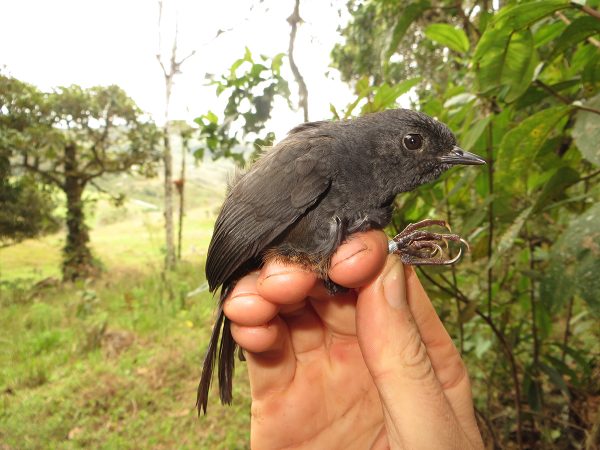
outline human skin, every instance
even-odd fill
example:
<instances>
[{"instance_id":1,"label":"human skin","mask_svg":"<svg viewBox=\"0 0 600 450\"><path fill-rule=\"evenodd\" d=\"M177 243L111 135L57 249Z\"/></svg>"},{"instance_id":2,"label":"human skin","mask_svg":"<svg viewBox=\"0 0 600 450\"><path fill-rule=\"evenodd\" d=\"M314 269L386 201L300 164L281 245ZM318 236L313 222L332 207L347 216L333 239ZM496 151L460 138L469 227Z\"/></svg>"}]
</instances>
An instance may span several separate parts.
<instances>
[{"instance_id":1,"label":"human skin","mask_svg":"<svg viewBox=\"0 0 600 450\"><path fill-rule=\"evenodd\" d=\"M474 414L469 378L463 361L429 300L412 267L402 265L398 257L387 254L387 237L380 230L354 234L340 247L332 259L330 279L352 289L332 297L312 271L296 266L272 260L261 269L242 278L225 301L224 312L232 322L232 333L235 340L244 350L249 372L252 400L251 446L257 449L305 448L318 449L481 449L483 445Z\"/></svg>"}]
</instances>

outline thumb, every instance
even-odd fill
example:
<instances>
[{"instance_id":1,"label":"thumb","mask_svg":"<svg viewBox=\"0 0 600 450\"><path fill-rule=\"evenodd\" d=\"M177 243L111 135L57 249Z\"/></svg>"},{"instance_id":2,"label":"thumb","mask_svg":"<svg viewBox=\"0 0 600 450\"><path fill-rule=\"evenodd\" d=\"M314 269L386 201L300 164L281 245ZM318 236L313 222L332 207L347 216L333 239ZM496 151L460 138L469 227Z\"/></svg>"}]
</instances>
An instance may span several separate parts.
<instances>
[{"instance_id":1,"label":"thumb","mask_svg":"<svg viewBox=\"0 0 600 450\"><path fill-rule=\"evenodd\" d=\"M391 448L447 448L448 443L458 442L461 437L456 418L432 367L430 359L407 301L405 276L400 260L394 256L389 256L381 275L359 291L356 316L358 341L365 361L380 395Z\"/></svg>"}]
</instances>

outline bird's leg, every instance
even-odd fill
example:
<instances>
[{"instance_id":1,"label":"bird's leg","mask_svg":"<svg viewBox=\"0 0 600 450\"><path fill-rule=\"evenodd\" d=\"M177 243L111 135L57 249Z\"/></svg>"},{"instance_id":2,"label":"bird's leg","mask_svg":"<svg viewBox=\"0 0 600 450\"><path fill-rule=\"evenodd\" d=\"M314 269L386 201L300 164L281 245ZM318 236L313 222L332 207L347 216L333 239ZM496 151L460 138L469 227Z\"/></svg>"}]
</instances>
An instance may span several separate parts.
<instances>
[{"instance_id":1,"label":"bird's leg","mask_svg":"<svg viewBox=\"0 0 600 450\"><path fill-rule=\"evenodd\" d=\"M455 234L445 233L435 233L421 229L433 225L440 226L446 228L450 231L450 227L445 221L428 219L417 223L408 225L404 230L389 242L389 251L400 256L403 263L414 265L448 265L453 264L459 260L462 254L462 244L468 248L468 244L459 236ZM461 246L457 255L453 257L446 255L442 247L448 248L448 241L460 242Z\"/></svg>"}]
</instances>

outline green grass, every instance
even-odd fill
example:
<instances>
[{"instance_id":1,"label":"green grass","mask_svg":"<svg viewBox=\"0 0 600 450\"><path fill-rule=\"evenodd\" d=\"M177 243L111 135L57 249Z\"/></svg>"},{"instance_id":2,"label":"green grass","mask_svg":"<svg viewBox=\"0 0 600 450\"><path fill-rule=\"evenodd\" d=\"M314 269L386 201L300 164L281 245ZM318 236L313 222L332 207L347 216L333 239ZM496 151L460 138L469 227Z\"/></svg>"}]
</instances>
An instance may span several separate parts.
<instances>
[{"instance_id":1,"label":"green grass","mask_svg":"<svg viewBox=\"0 0 600 450\"><path fill-rule=\"evenodd\" d=\"M223 167L215 174L191 178L183 242L183 259L175 272L165 276L161 273L163 254L163 216L153 205L160 205L160 184L157 180L117 179L108 182L113 191L127 189L130 198L122 208L115 208L103 197L87 204L92 250L104 269L99 279L75 284L60 284L60 261L64 235L60 233L0 249L0 449L192 449L235 449L248 447L250 413L249 388L244 366L237 371L234 387L234 404L230 407L222 407L213 389L208 417L197 418L195 400L201 364L213 322L214 298L206 291L192 297L186 295L204 283L203 264L216 212L223 196Z\"/></svg>"},{"instance_id":2,"label":"green grass","mask_svg":"<svg viewBox=\"0 0 600 450\"><path fill-rule=\"evenodd\" d=\"M137 268L158 270L162 262L163 253L164 231L162 214L156 211L147 211L139 210L129 214L125 208L123 220L104 224L98 224L90 230L91 246L94 255L108 272L125 268ZM31 239L10 247L0 249L0 280L28 279L37 280L49 277L60 278L60 264L62 248L64 244L64 231L35 240ZM182 258L200 263L204 260L213 225L214 217L203 208L198 208L188 212L185 218L182 245ZM103 204L105 215L116 209Z\"/></svg>"},{"instance_id":3,"label":"green grass","mask_svg":"<svg viewBox=\"0 0 600 450\"><path fill-rule=\"evenodd\" d=\"M56 448L203 448L210 449L247 447L249 432L249 395L247 379L243 367L236 375L234 405L228 408L220 406L214 393L207 417L197 418L194 405L200 365L212 322L212 299L208 292L189 298L185 295L199 283L202 266L184 262L168 280L150 271L123 270L92 283L30 289L17 282L4 282L0 291L0 398L0 441L8 448L21 449Z\"/></svg>"}]
</instances>

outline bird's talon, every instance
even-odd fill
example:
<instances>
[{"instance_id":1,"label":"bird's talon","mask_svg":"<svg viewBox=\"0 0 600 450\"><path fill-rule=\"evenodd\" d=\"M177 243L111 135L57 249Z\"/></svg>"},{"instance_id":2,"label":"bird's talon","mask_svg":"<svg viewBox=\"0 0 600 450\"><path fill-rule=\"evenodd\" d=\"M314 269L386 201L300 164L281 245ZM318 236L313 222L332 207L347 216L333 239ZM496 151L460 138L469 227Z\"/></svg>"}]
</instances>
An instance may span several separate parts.
<instances>
[{"instance_id":1,"label":"bird's talon","mask_svg":"<svg viewBox=\"0 0 600 450\"><path fill-rule=\"evenodd\" d=\"M467 242L459 236L455 234L439 233L431 232L421 229L433 225L443 227L450 231L451 229L449 225L446 221L428 219L417 223L408 225L402 232L389 241L388 247L389 253L393 253L399 255L404 263L414 265L450 265L459 261L463 254L463 245L467 252L469 247ZM450 247L449 241L459 242L461 246L456 256L452 257L446 256Z\"/></svg>"}]
</instances>

